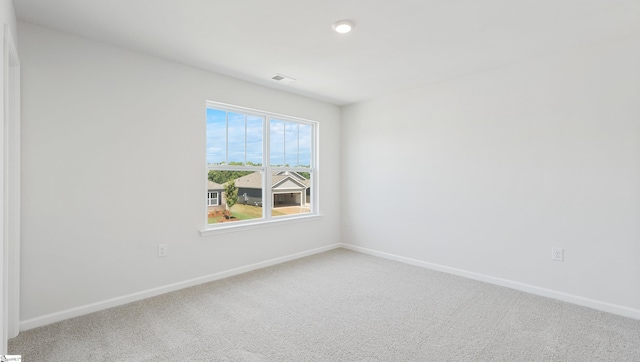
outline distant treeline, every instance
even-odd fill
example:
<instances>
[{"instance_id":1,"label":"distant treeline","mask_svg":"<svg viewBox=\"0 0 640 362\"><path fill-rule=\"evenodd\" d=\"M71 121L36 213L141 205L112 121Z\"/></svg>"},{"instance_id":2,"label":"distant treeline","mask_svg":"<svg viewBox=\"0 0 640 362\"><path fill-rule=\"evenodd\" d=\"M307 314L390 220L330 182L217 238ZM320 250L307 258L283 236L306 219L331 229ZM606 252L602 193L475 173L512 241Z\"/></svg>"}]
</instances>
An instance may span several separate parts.
<instances>
[{"instance_id":1,"label":"distant treeline","mask_svg":"<svg viewBox=\"0 0 640 362\"><path fill-rule=\"evenodd\" d=\"M210 170L208 173L208 177L210 181L217 183L222 185L231 180L234 180L240 177L253 173L255 171L237 171L215 170Z\"/></svg>"},{"instance_id":2,"label":"distant treeline","mask_svg":"<svg viewBox=\"0 0 640 362\"><path fill-rule=\"evenodd\" d=\"M215 170L210 170L208 173L208 179L213 182L220 184L224 184L231 180L234 180L241 177L252 173L256 171L247 171ZM296 172L307 179L310 179L310 172ZM230 162L228 166L243 166L243 164L238 162ZM247 166L262 166L259 164L255 164L248 161Z\"/></svg>"}]
</instances>

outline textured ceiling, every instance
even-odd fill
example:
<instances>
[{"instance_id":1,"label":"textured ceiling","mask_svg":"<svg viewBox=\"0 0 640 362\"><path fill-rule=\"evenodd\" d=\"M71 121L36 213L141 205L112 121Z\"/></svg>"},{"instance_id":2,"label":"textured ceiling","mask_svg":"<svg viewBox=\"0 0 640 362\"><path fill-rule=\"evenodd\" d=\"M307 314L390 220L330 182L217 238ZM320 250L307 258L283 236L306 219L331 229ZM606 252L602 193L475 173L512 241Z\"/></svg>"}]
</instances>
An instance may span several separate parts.
<instances>
[{"instance_id":1,"label":"textured ceiling","mask_svg":"<svg viewBox=\"0 0 640 362\"><path fill-rule=\"evenodd\" d=\"M640 0L341 0L53 0L13 0L18 19L235 77L240 79L342 105L474 73L591 44L640 33ZM354 20L357 25L351 33L342 36L332 31L331 23L344 18ZM270 79L277 72L298 80L292 83L280 84Z\"/></svg>"}]
</instances>

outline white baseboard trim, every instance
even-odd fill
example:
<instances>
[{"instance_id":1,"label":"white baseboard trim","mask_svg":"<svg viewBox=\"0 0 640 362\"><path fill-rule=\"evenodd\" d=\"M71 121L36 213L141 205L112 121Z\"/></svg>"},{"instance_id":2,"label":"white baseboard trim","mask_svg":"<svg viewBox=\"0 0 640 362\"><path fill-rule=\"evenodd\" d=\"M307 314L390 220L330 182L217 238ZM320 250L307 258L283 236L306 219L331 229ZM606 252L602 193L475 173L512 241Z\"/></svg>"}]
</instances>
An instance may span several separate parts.
<instances>
[{"instance_id":1,"label":"white baseboard trim","mask_svg":"<svg viewBox=\"0 0 640 362\"><path fill-rule=\"evenodd\" d=\"M37 317L20 322L20 331L24 331L61 321L133 302L190 287L259 269L283 263L289 261L335 249L340 248L342 244L337 243L305 251L268 260L253 264L232 269L168 285L147 290L90 304L69 309Z\"/></svg>"},{"instance_id":2,"label":"white baseboard trim","mask_svg":"<svg viewBox=\"0 0 640 362\"><path fill-rule=\"evenodd\" d=\"M401 256L378 251L349 244L342 243L341 247L354 251L404 263L446 273L464 277L521 291L587 307L598 310L615 314L640 320L640 310L614 304L583 297L514 281L468 271Z\"/></svg>"}]
</instances>

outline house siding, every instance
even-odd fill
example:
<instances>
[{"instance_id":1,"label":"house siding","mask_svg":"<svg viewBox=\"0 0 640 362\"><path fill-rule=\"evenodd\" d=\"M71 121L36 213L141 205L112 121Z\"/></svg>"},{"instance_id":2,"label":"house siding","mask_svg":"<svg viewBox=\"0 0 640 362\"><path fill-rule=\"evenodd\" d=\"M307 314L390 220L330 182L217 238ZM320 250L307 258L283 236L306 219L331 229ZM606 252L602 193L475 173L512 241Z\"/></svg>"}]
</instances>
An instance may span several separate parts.
<instances>
[{"instance_id":1,"label":"house siding","mask_svg":"<svg viewBox=\"0 0 640 362\"><path fill-rule=\"evenodd\" d=\"M218 205L208 205L207 208L208 213L209 213L226 209L224 193L223 190L211 190L211 189L207 191L210 192L217 192L218 194Z\"/></svg>"},{"instance_id":2,"label":"house siding","mask_svg":"<svg viewBox=\"0 0 640 362\"><path fill-rule=\"evenodd\" d=\"M238 190L238 203L246 204L250 205L254 205L257 203L262 203L262 189L244 188L240 187ZM246 201L243 195L247 194Z\"/></svg>"}]
</instances>

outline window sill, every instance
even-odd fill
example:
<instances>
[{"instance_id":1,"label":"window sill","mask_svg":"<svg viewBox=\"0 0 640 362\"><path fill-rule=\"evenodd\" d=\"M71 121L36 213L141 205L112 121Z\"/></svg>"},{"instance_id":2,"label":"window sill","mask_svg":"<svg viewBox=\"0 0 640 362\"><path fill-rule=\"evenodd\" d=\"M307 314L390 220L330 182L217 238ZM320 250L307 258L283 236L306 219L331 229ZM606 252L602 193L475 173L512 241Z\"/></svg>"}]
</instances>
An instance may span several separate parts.
<instances>
[{"instance_id":1,"label":"window sill","mask_svg":"<svg viewBox=\"0 0 640 362\"><path fill-rule=\"evenodd\" d=\"M241 223L216 227L202 230L199 231L201 236L203 237L227 233L263 228L293 223L313 221L319 220L323 218L323 215L307 215L309 216L304 216L281 218L272 219L268 221L260 221L244 223Z\"/></svg>"}]
</instances>

